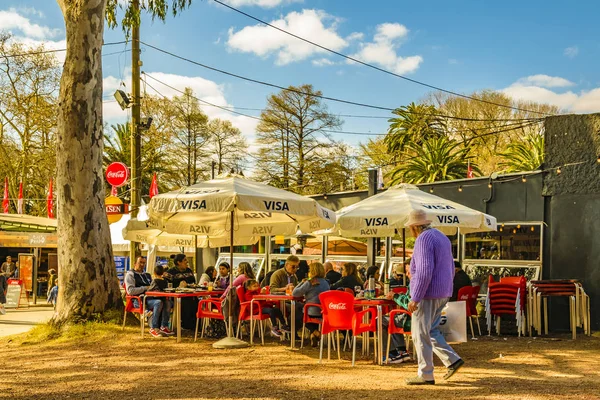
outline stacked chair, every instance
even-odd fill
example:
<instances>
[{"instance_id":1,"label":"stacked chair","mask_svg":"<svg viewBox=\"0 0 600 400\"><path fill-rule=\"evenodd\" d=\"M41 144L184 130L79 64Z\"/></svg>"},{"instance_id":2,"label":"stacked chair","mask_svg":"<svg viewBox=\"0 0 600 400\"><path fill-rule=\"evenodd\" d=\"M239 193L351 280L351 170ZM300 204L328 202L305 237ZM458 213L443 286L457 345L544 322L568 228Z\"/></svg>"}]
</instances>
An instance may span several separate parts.
<instances>
[{"instance_id":1,"label":"stacked chair","mask_svg":"<svg viewBox=\"0 0 600 400\"><path fill-rule=\"evenodd\" d=\"M527 304L530 311L528 318L528 323L530 327L530 332L534 329L540 334L548 334L548 298L553 297L565 297L569 300L570 318L570 327L572 334L572 338L576 339L577 328L581 326L585 335L591 336L590 319L590 300L581 283L576 280L539 280L531 282L528 288L529 299Z\"/></svg>"},{"instance_id":2,"label":"stacked chair","mask_svg":"<svg viewBox=\"0 0 600 400\"><path fill-rule=\"evenodd\" d=\"M500 336L500 324L502 315L514 315L519 336L526 333L527 326L525 316L527 294L525 277L512 277L502 278L500 282L495 282L490 274L488 288L488 295L486 301L486 317L488 329L488 333L491 334L492 321L495 316L496 332Z\"/></svg>"}]
</instances>

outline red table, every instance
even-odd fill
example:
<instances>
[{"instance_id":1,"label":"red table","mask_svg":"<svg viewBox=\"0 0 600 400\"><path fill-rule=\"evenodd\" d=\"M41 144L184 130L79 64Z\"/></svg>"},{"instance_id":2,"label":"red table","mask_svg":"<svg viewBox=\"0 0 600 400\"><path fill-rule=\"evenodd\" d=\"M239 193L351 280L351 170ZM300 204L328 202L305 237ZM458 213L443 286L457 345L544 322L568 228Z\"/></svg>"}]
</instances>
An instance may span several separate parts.
<instances>
[{"instance_id":1,"label":"red table","mask_svg":"<svg viewBox=\"0 0 600 400\"><path fill-rule=\"evenodd\" d=\"M377 320L378 350L377 348L378 355L378 359L377 361L379 365L383 365L383 343L383 330L382 323L383 311L383 306L391 306L393 307L397 305L393 300L389 300L385 298L369 299L359 298L355 298L355 306L362 306L363 308L372 307L376 307L377 311ZM391 320L389 323L393 323Z\"/></svg>"},{"instance_id":2,"label":"red table","mask_svg":"<svg viewBox=\"0 0 600 400\"><path fill-rule=\"evenodd\" d=\"M144 315L146 308L145 304L148 297L157 297L174 298L176 307L175 308L175 318L177 321L177 342L181 342L181 299L191 297L217 296L221 296L224 291L217 291L199 290L201 291L189 292L144 292L143 308L142 310ZM143 331L142 336L143 338Z\"/></svg>"},{"instance_id":3,"label":"red table","mask_svg":"<svg viewBox=\"0 0 600 400\"><path fill-rule=\"evenodd\" d=\"M251 301L251 305L250 309L253 310L253 305L254 301L277 301L281 302L290 301L291 303L291 321L290 325L291 329L291 340L290 338L291 345L291 349L294 349L295 345L295 339L296 333L295 320L296 306L295 308L296 301L300 300L301 302L302 298L300 297L294 297L290 295L280 294L258 294L253 297ZM250 327L250 343L253 344L253 318L250 321L251 326Z\"/></svg>"}]
</instances>

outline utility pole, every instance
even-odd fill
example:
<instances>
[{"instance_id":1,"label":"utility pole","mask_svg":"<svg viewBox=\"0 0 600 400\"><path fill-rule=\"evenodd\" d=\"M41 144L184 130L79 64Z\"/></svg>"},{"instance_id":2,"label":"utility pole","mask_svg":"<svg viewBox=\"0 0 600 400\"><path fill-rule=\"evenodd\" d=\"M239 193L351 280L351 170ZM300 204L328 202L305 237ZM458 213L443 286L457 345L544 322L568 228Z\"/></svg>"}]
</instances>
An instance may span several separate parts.
<instances>
[{"instance_id":1,"label":"utility pole","mask_svg":"<svg viewBox=\"0 0 600 400\"><path fill-rule=\"evenodd\" d=\"M132 109L131 132L131 143L130 147L131 159L130 165L131 171L131 218L137 218L139 208L141 204L141 195L140 191L141 185L141 138L139 133L140 119L140 34L140 26L134 24L132 31ZM137 242L130 241L130 267L134 265L137 255ZM135 15L139 15L139 0L132 0L132 7Z\"/></svg>"}]
</instances>

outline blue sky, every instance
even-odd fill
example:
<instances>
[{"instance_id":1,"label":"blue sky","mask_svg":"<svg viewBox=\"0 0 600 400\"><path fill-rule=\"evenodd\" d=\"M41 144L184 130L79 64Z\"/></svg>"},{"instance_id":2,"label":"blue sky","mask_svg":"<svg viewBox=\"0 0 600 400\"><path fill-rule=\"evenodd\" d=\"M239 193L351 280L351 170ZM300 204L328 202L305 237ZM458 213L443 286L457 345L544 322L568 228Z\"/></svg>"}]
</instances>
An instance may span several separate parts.
<instances>
[{"instance_id":1,"label":"blue sky","mask_svg":"<svg viewBox=\"0 0 600 400\"><path fill-rule=\"evenodd\" d=\"M582 0L568 6L562 1L447 1L412 2L400 0L358 1L309 0L299 1L273 0L224 0L257 17L279 25L326 46L412 78L464 94L483 89L503 90L516 97L555 104L566 111L582 113L600 111L600 25L596 22L600 11L600 2ZM180 55L221 69L284 86L310 83L327 96L389 107L397 107L423 98L431 90L359 65L350 65L338 56L317 51L314 47L265 27L210 0L195 0L191 8L175 18L169 17L165 24L144 17L141 32L143 41ZM190 85L198 97L221 105L256 108L264 107L266 99L275 90L206 70L146 48L142 54L143 70L180 89ZM54 0L3 0L0 4L0 29L9 30L19 40L29 43L44 41L51 47L64 48L64 26L59 7ZM108 101L122 79L129 90L130 53L104 57L105 95ZM343 131L383 133L387 126L386 119L344 118ZM252 142L256 121L207 107L208 116L231 119ZM388 116L386 112L327 102L331 111L340 114ZM105 103L105 117L110 122L127 119L115 103ZM335 134L334 138L355 146L369 137ZM124 40L120 29L105 31L105 42ZM176 92L150 81L163 95L172 96ZM123 50L123 45L104 48L105 54Z\"/></svg>"}]
</instances>

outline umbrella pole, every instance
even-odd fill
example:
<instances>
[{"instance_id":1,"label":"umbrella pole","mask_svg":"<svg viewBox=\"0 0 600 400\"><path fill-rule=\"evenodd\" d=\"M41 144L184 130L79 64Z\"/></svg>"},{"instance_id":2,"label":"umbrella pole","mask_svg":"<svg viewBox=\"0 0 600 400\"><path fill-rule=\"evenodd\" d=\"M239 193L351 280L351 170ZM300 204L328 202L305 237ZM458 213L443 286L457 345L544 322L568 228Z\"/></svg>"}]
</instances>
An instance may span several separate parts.
<instances>
[{"instance_id":1,"label":"umbrella pole","mask_svg":"<svg viewBox=\"0 0 600 400\"><path fill-rule=\"evenodd\" d=\"M403 256L403 268L404 268L406 257L406 230L404 227L402 230L402 236ZM406 286L406 275L407 274L403 273L403 285Z\"/></svg>"},{"instance_id":2,"label":"umbrella pole","mask_svg":"<svg viewBox=\"0 0 600 400\"><path fill-rule=\"evenodd\" d=\"M233 249L234 239L234 224L235 210L232 210L230 216L230 262L229 283L228 298L229 296L228 307L229 317L227 333L227 337L218 341L213 344L213 348L223 349L240 348L248 347L249 344L237 338L233 337L233 325L232 306L233 290L236 290L233 286L233 273L234 253ZM252 336L253 332L250 333Z\"/></svg>"}]
</instances>

